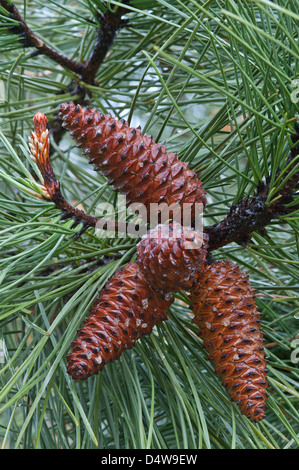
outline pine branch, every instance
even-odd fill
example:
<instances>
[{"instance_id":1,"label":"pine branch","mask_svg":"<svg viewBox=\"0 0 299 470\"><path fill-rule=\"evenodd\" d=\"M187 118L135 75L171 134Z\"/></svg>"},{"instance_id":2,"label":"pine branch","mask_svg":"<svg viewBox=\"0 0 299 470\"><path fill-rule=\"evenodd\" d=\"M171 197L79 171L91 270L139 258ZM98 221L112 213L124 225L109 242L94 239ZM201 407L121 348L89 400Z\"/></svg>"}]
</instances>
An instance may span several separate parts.
<instances>
[{"instance_id":1,"label":"pine branch","mask_svg":"<svg viewBox=\"0 0 299 470\"><path fill-rule=\"evenodd\" d=\"M83 67L80 73L80 80L88 84L96 85L95 77L109 50L117 34L118 30L129 25L128 21L122 18L126 8L120 7L114 12L108 10L103 14L98 14L98 19L100 26L96 31L96 39L91 53L87 62L82 65ZM87 94L91 97L91 93L85 87L78 83L77 83L70 93L79 97L75 100L76 104L88 104L85 98ZM59 143L65 131L61 125L61 121L57 116L51 124L52 134L56 143ZM124 4L128 4L129 2L125 0Z\"/></svg>"},{"instance_id":2,"label":"pine branch","mask_svg":"<svg viewBox=\"0 0 299 470\"><path fill-rule=\"evenodd\" d=\"M267 234L266 227L273 220L296 210L299 206L287 206L294 200L294 190L298 182L298 171L292 173L297 164L299 153L299 125L297 124L292 138L293 146L287 161L287 168L284 173L284 180L280 175L280 169L276 173L277 184L281 186L271 204L268 203L271 176L267 178L266 183L261 182L258 186L255 194L236 205L232 206L229 214L224 220L206 228L205 232L209 237L209 252L234 242L244 246L249 243L252 237L252 233L258 231L263 235ZM32 136L31 147L40 170L44 179L44 184L50 200L61 210L63 219L70 218L77 224L83 223L83 228L76 234L77 238L90 227L95 227L100 223L100 219L90 216L66 202L60 190L60 185L55 176L51 164L48 149L38 156L40 139L43 134L38 127L42 126L45 132L47 119L41 112L34 117L35 132ZM125 232L131 224L116 224L118 232ZM104 231L109 229L109 224L101 219ZM81 109L78 104L75 109ZM84 134L88 134L86 128ZM96 143L97 139L92 139Z\"/></svg>"},{"instance_id":3,"label":"pine branch","mask_svg":"<svg viewBox=\"0 0 299 470\"><path fill-rule=\"evenodd\" d=\"M17 21L19 25L10 27L11 32L19 36L21 43L26 47L33 47L37 49L37 53L45 55L58 64L78 74L81 80L88 84L95 84L95 76L100 66L104 60L109 49L112 44L118 30L124 27L128 26L128 20L122 19L125 9L121 7L114 12L108 10L102 15L98 14L98 19L100 27L96 29L96 39L90 56L87 62L79 62L64 55L47 45L38 38L30 28L14 4L4 0L0 0L0 5L6 9L9 13L10 18Z\"/></svg>"},{"instance_id":4,"label":"pine branch","mask_svg":"<svg viewBox=\"0 0 299 470\"><path fill-rule=\"evenodd\" d=\"M253 232L258 231L263 235L267 234L265 228L272 220L288 214L299 208L299 206L288 206L294 199L294 191L298 182L298 171L293 174L290 173L298 163L299 149L299 126L297 123L295 127L295 132L292 137L292 141L294 145L287 160L287 169L284 174L284 177L289 177L285 183L277 193L275 198L271 204L267 203L270 187L270 178L267 178L266 183L261 182L258 186L256 192L253 196L242 201L238 204L231 207L230 212L225 219L205 229L205 231L209 236L209 250L212 251L229 244L233 242L243 246L249 243L252 237ZM278 170L277 177L280 173Z\"/></svg>"},{"instance_id":5,"label":"pine branch","mask_svg":"<svg viewBox=\"0 0 299 470\"><path fill-rule=\"evenodd\" d=\"M44 55L48 57L57 63L78 74L82 74L84 70L85 65L73 59L67 57L58 52L54 49L48 46L37 37L22 17L15 5L5 0L0 0L0 5L6 9L9 13L10 18L17 21L19 25L10 27L10 31L15 34L18 35L21 42L25 47L32 47L36 48L37 52Z\"/></svg>"},{"instance_id":6,"label":"pine branch","mask_svg":"<svg viewBox=\"0 0 299 470\"><path fill-rule=\"evenodd\" d=\"M117 31L122 28L127 27L129 24L128 20L121 18L125 11L124 7L119 7L114 13L108 10L103 14L98 16L98 21L100 26L96 31L96 39L91 53L88 60L84 66L84 69L82 74L82 78L85 83L94 84L97 71L104 60L115 38Z\"/></svg>"},{"instance_id":7,"label":"pine branch","mask_svg":"<svg viewBox=\"0 0 299 470\"><path fill-rule=\"evenodd\" d=\"M24 47L33 47L36 49L32 55L38 55L43 54L58 64L77 74L79 81L96 86L96 75L108 52L119 30L129 25L128 20L122 18L126 8L120 7L114 12L108 10L102 14L98 14L98 20L99 26L96 30L96 37L93 48L87 62L79 62L64 55L47 45L37 37L27 24L14 4L4 0L0 0L0 5L6 9L10 18L18 22L18 25L11 26L9 30L18 36L20 41ZM87 94L91 97L91 92L87 90L85 86L78 82L70 88L70 93L77 96L76 103L83 104L87 104L85 99ZM52 134L56 143L59 143L64 133L60 120L55 118L51 125ZM129 0L124 0L124 5L129 3Z\"/></svg>"}]
</instances>

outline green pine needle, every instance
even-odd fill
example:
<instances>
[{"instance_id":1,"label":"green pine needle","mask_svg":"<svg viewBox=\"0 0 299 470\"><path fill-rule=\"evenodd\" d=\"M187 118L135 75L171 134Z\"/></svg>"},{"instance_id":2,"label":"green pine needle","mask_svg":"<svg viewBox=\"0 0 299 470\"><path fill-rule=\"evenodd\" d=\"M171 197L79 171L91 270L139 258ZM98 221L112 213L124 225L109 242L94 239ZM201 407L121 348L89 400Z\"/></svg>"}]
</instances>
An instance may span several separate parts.
<instances>
[{"instance_id":1,"label":"green pine needle","mask_svg":"<svg viewBox=\"0 0 299 470\"><path fill-rule=\"evenodd\" d=\"M73 236L79 229L69 220L63 222L53 204L41 199L39 172L30 162L28 140L34 114L41 110L52 123L60 103L77 98L71 93L76 75L42 55L34 56L32 48L25 48L9 28L15 24L0 9L0 16L0 244L0 336L4 357L0 365L0 441L3 448L198 449L299 448L298 339L299 327L298 276L298 212L272 222L265 237L255 232L252 243L246 249L232 243L213 254L219 259L231 259L247 272L256 291L269 360L270 395L266 419L256 426L241 414L216 375L193 325L186 293L177 294L167 322L155 328L153 334L140 340L134 349L123 354L119 361L107 365L101 374L81 383L74 383L67 374L65 358L80 326L98 292L119 267L134 259L137 239L133 237L99 239L91 229L76 241ZM89 85L91 106L140 126L160 141L167 140L167 149L176 151L198 174L208 192L204 223L210 225L224 218L232 204L253 193L258 182L285 165L289 151L290 137L299 106L291 97L294 80L299 78L297 0L235 2L231 1L132 0L127 7L128 27L121 29L97 75L97 84ZM34 1L26 2L26 21L40 39L66 56L82 61L87 60L93 47L98 11L115 10L122 1ZM83 205L87 213L95 213L99 202L112 202L117 208L117 198L104 177L94 172L66 134L58 144L52 142L53 166L67 201ZM271 181L271 200L275 199L278 188L274 177ZM24 15L24 2L16 1L17 6Z\"/></svg>"}]
</instances>

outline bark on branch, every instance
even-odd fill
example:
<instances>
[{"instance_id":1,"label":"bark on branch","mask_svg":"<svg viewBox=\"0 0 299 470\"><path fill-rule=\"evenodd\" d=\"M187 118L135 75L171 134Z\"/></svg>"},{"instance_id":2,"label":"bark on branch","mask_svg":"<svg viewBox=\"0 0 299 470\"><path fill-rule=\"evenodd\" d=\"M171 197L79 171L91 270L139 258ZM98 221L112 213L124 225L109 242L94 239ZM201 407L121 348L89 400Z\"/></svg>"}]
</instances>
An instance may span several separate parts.
<instances>
[{"instance_id":1,"label":"bark on branch","mask_svg":"<svg viewBox=\"0 0 299 470\"><path fill-rule=\"evenodd\" d=\"M21 43L26 47L34 47L39 53L44 55L48 57L57 63L63 66L76 73L81 74L84 69L84 64L80 63L75 60L63 55L52 48L48 46L36 36L24 20L20 13L14 4L9 2L5 0L0 0L0 5L6 9L9 13L9 17L14 20L18 22L18 25L12 26L10 27L10 31L19 36Z\"/></svg>"}]
</instances>

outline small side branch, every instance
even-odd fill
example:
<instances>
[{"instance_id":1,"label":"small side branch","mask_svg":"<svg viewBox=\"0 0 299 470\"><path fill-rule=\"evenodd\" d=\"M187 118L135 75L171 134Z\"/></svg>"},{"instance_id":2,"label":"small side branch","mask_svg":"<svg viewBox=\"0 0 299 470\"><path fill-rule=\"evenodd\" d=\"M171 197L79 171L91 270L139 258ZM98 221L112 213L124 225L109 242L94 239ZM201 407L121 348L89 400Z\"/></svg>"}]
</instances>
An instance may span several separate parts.
<instances>
[{"instance_id":1,"label":"small side branch","mask_svg":"<svg viewBox=\"0 0 299 470\"><path fill-rule=\"evenodd\" d=\"M129 22L121 17L125 12L124 7L120 7L113 13L108 10L103 15L98 15L98 19L100 26L96 31L96 39L91 53L84 67L82 78L85 83L94 83L96 74L100 66L103 62L116 36L118 30L128 26Z\"/></svg>"},{"instance_id":2,"label":"small side branch","mask_svg":"<svg viewBox=\"0 0 299 470\"><path fill-rule=\"evenodd\" d=\"M79 238L89 227L98 227L103 230L108 230L111 225L111 221L98 218L88 215L83 211L73 206L66 201L63 196L60 188L60 184L57 180L50 160L50 149L49 132L47 128L47 118L43 113L39 112L33 117L34 129L29 139L32 160L36 163L41 173L42 179L42 184L41 189L44 198L53 202L57 208L61 211L61 219L73 219L76 225L82 224L81 230L75 234L75 238ZM129 229L133 233L137 228L134 224L127 222L114 223L114 229L120 233L127 233Z\"/></svg>"},{"instance_id":3,"label":"small side branch","mask_svg":"<svg viewBox=\"0 0 299 470\"><path fill-rule=\"evenodd\" d=\"M6 9L9 13L11 18L17 21L18 25L10 27L11 32L18 35L20 37L22 44L26 47L34 47L39 53L44 55L48 57L57 63L78 74L82 74L84 68L84 64L80 63L61 54L52 48L48 46L37 37L29 27L22 17L15 5L5 0L0 0L0 5Z\"/></svg>"}]
</instances>

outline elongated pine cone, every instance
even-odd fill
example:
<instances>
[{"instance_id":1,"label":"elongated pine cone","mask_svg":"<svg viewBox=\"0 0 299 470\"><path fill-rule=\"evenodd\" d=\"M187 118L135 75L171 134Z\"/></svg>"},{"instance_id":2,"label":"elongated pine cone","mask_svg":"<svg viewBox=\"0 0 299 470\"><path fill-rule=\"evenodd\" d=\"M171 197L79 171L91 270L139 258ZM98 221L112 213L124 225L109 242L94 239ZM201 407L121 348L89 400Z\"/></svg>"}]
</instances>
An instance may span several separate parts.
<instances>
[{"instance_id":1,"label":"elongated pine cone","mask_svg":"<svg viewBox=\"0 0 299 470\"><path fill-rule=\"evenodd\" d=\"M207 252L208 240L208 236L174 222L173 224L167 225L160 225L149 231L145 237L139 242L137 249L137 263L148 281L153 288L166 292L174 292L180 290L189 290L194 282L199 273L203 270Z\"/></svg>"},{"instance_id":2,"label":"elongated pine cone","mask_svg":"<svg viewBox=\"0 0 299 470\"><path fill-rule=\"evenodd\" d=\"M83 328L78 331L78 337L72 343L72 351L67 357L67 372L76 381L87 379L91 375L98 374L106 364L119 358L124 351L133 347L139 338L145 335L149 335L155 325L167 319L167 311L173 300L169 294L165 296L150 288L139 269L136 263L132 262L125 267L118 270L113 278L109 280L101 291L88 317L84 322Z\"/></svg>"},{"instance_id":3,"label":"elongated pine cone","mask_svg":"<svg viewBox=\"0 0 299 470\"><path fill-rule=\"evenodd\" d=\"M268 385L266 378L267 374L265 355L263 345L263 337L260 327L260 315L255 304L254 290L251 288L248 277L236 264L226 260L217 262L206 267L205 271L201 274L191 294L191 307L195 316L193 322L199 326L198 335L204 339L203 345L209 353L209 359L214 363L216 373L223 378L223 385L227 387L233 401L237 402L243 414L257 423L265 417L266 400L268 395L266 389Z\"/></svg>"},{"instance_id":4,"label":"elongated pine cone","mask_svg":"<svg viewBox=\"0 0 299 470\"><path fill-rule=\"evenodd\" d=\"M195 172L191 171L186 163L179 160L177 154L166 151L165 145L156 144L151 135L143 135L139 128L131 128L124 119L117 120L110 115L105 115L94 109L85 108L71 103L65 103L60 106L59 116L63 121L62 125L70 131L70 136L77 140L77 147L82 148L82 153L88 155L90 163L94 163L94 170L100 170L107 178L109 184L126 197L127 206L133 203L141 203L146 206L148 219L150 217L150 203L173 205L173 219L180 214L184 204L189 204L191 218L191 222L195 220L197 210L196 203L202 203L204 209L206 202L205 191Z\"/></svg>"}]
</instances>

